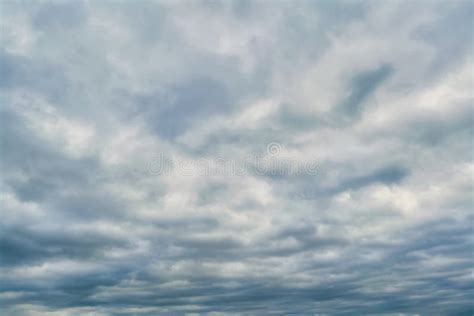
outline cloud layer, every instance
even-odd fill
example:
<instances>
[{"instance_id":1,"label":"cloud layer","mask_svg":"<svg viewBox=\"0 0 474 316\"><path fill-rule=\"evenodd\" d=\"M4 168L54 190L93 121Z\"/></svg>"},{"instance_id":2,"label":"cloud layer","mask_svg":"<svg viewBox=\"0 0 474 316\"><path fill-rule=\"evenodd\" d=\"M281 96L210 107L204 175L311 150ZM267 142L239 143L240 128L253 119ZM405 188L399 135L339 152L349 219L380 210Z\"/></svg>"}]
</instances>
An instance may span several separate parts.
<instances>
[{"instance_id":1,"label":"cloud layer","mask_svg":"<svg viewBox=\"0 0 474 316\"><path fill-rule=\"evenodd\" d=\"M473 112L472 41L473 4L469 1L177 1L101 1L1 2L0 101L1 136L0 307L4 315L148 315L383 314L472 315L473 184L472 141Z\"/></svg>"}]
</instances>

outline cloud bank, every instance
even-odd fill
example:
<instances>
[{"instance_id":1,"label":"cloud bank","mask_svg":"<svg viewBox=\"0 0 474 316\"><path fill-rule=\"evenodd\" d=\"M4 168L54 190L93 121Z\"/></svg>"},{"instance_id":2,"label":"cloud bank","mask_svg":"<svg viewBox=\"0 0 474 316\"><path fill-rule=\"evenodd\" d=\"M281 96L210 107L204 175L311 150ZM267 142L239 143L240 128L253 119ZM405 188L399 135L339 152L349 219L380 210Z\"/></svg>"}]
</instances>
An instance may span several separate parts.
<instances>
[{"instance_id":1,"label":"cloud bank","mask_svg":"<svg viewBox=\"0 0 474 316\"><path fill-rule=\"evenodd\" d=\"M51 2L1 1L0 102L1 137L0 306L3 315L149 315L390 314L473 315L473 238L472 87L473 3L468 1L295 1L55 1ZM312 167L292 172L294 165Z\"/></svg>"}]
</instances>

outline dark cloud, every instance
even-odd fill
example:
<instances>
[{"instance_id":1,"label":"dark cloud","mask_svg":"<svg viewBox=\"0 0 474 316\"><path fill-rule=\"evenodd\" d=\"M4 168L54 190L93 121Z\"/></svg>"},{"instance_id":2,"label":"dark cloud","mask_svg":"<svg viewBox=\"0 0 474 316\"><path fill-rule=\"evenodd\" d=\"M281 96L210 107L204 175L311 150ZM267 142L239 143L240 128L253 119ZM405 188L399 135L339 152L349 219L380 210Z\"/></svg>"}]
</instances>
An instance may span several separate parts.
<instances>
[{"instance_id":1,"label":"dark cloud","mask_svg":"<svg viewBox=\"0 0 474 316\"><path fill-rule=\"evenodd\" d=\"M161 136L167 138L173 138L180 135L192 125L193 121L201 119L210 115L228 111L231 105L229 96L226 87L218 82L209 78L194 78L186 82L177 84L166 90L166 94L163 96L151 97L145 98L139 108L145 111L144 115L148 118L150 126Z\"/></svg>"},{"instance_id":2,"label":"dark cloud","mask_svg":"<svg viewBox=\"0 0 474 316\"><path fill-rule=\"evenodd\" d=\"M389 65L382 65L373 70L369 70L358 74L351 79L350 92L347 98L339 106L342 113L338 113L338 115L346 116L351 119L361 114L364 105L367 100L382 83L384 81L392 74L393 68Z\"/></svg>"},{"instance_id":3,"label":"dark cloud","mask_svg":"<svg viewBox=\"0 0 474 316\"><path fill-rule=\"evenodd\" d=\"M44 29L51 31L51 29L60 29L62 30L74 27L78 27L85 23L87 17L87 13L82 2L51 2L38 7L31 20L32 24L35 28Z\"/></svg>"},{"instance_id":4,"label":"dark cloud","mask_svg":"<svg viewBox=\"0 0 474 316\"><path fill-rule=\"evenodd\" d=\"M118 239L94 232L89 232L71 231L66 229L44 230L36 230L32 228L13 226L8 227L2 227L1 250L2 255L1 260L2 265L36 265L53 258L83 259L92 258L100 259L104 255L103 252L108 249L119 248L127 248L131 246L128 240L122 240Z\"/></svg>"},{"instance_id":5,"label":"dark cloud","mask_svg":"<svg viewBox=\"0 0 474 316\"><path fill-rule=\"evenodd\" d=\"M4 89L27 89L30 91L35 91L52 100L58 101L64 98L63 92L69 88L69 82L61 67L51 63L39 63L25 57L15 56L2 51L0 61L0 68L2 71L2 76L0 79L0 86Z\"/></svg>"}]
</instances>

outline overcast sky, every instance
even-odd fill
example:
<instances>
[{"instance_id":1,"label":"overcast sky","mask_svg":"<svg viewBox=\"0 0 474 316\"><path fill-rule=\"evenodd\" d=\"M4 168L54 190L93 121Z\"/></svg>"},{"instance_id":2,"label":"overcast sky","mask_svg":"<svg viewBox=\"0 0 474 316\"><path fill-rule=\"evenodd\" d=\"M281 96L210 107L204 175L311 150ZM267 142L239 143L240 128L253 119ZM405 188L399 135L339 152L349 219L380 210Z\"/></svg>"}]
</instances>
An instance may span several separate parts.
<instances>
[{"instance_id":1,"label":"overcast sky","mask_svg":"<svg viewBox=\"0 0 474 316\"><path fill-rule=\"evenodd\" d=\"M2 315L312 315L316 314L343 315L386 314L473 315L473 110L473 1L101 1L0 1L1 32L0 53L1 214L0 219L0 308Z\"/></svg>"}]
</instances>

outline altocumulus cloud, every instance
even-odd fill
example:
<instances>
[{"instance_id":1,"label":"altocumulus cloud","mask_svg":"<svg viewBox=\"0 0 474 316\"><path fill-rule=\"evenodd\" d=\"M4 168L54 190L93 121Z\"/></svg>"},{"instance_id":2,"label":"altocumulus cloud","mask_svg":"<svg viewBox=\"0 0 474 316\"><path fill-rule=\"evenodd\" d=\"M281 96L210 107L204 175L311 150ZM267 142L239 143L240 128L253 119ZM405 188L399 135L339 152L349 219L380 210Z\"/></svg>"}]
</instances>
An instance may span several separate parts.
<instances>
[{"instance_id":1,"label":"altocumulus cloud","mask_svg":"<svg viewBox=\"0 0 474 316\"><path fill-rule=\"evenodd\" d=\"M0 68L1 171L0 264L0 308L3 315L203 315L330 314L345 315L382 314L473 315L473 233L472 92L473 2L469 1L79 1L2 1L1 6ZM241 172L216 168L219 163L245 164L251 156L264 161L258 166L249 162ZM161 155L171 164L165 172L151 172L148 165ZM309 172L286 172L293 164L317 166ZM215 173L200 169L204 160ZM193 167L184 170L178 161L185 161Z\"/></svg>"}]
</instances>

